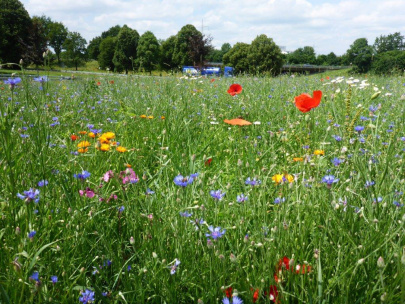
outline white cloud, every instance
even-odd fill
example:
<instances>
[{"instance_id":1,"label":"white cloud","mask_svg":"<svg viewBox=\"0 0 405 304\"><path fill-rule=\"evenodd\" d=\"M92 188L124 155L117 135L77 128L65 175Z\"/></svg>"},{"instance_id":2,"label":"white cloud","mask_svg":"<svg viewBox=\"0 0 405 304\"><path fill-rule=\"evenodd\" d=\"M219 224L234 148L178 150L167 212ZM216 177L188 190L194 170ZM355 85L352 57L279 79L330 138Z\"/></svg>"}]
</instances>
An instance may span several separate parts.
<instances>
[{"instance_id":1,"label":"white cloud","mask_svg":"<svg viewBox=\"0 0 405 304\"><path fill-rule=\"evenodd\" d=\"M369 44L373 44L376 37L396 32L405 33L405 24L402 19L405 8L405 1L401 0L380 1L376 0L336 0L248 0L141 0L135 1L121 0L21 0L31 16L44 14L56 21L63 22L69 30L79 32L88 41L116 24L127 25L135 29L141 34L150 29L158 38L165 39L175 34L186 24L192 24L213 37L213 44L219 48L223 43L250 42L258 35L265 34L277 43L292 51L300 47L313 46L318 54L326 54L332 51L339 55L343 54L357 38L368 38Z\"/></svg>"}]
</instances>

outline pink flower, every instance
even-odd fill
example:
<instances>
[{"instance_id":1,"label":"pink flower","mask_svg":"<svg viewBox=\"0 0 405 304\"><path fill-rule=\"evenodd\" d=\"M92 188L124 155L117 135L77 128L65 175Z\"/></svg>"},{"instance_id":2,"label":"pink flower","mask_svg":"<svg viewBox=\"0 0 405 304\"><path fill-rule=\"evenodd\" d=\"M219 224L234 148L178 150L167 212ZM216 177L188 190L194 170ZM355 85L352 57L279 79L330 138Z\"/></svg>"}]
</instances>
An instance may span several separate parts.
<instances>
[{"instance_id":1,"label":"pink flower","mask_svg":"<svg viewBox=\"0 0 405 304\"><path fill-rule=\"evenodd\" d=\"M79 191L80 196L83 196L84 195L89 198L93 198L95 195L94 191L88 187L87 186L86 190L79 190Z\"/></svg>"},{"instance_id":2,"label":"pink flower","mask_svg":"<svg viewBox=\"0 0 405 304\"><path fill-rule=\"evenodd\" d=\"M133 184L138 182L139 180L138 176L136 174L132 168L129 168L124 171L121 171L120 174L120 178L122 179L122 183L124 184L129 183Z\"/></svg>"},{"instance_id":3,"label":"pink flower","mask_svg":"<svg viewBox=\"0 0 405 304\"><path fill-rule=\"evenodd\" d=\"M103 178L103 179L106 183L107 182L112 178L114 177L114 174L112 170L107 171L104 175Z\"/></svg>"}]
</instances>

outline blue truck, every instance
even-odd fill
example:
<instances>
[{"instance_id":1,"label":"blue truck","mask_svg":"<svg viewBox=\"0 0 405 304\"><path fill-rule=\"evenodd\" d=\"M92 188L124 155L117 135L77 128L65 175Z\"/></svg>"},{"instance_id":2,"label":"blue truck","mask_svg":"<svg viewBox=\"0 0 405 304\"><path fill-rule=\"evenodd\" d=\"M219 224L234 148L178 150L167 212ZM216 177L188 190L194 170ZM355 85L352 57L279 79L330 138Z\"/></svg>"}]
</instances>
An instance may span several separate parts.
<instances>
[{"instance_id":1,"label":"blue truck","mask_svg":"<svg viewBox=\"0 0 405 304\"><path fill-rule=\"evenodd\" d=\"M233 77L233 67L226 66L224 67L224 71L222 72L220 67L205 67L201 69L199 69L193 66L183 66L182 69L183 74L187 75L188 76L195 76L199 75L208 77L210 76L214 76L218 77L222 75L225 77Z\"/></svg>"}]
</instances>

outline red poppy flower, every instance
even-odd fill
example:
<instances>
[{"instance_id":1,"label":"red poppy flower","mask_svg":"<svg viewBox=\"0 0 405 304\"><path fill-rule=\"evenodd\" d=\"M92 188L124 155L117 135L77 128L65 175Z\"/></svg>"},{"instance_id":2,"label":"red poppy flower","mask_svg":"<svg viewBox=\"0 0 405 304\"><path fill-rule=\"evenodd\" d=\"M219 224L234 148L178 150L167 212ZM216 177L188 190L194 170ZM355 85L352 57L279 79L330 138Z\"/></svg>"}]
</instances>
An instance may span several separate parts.
<instances>
[{"instance_id":1,"label":"red poppy flower","mask_svg":"<svg viewBox=\"0 0 405 304\"><path fill-rule=\"evenodd\" d=\"M231 96L233 96L241 93L242 91L242 86L238 84L232 84L227 91Z\"/></svg>"},{"instance_id":2,"label":"red poppy flower","mask_svg":"<svg viewBox=\"0 0 405 304\"><path fill-rule=\"evenodd\" d=\"M230 287L224 290L224 291L226 295L227 298L231 298L232 296L233 289L234 288Z\"/></svg>"},{"instance_id":3,"label":"red poppy flower","mask_svg":"<svg viewBox=\"0 0 405 304\"><path fill-rule=\"evenodd\" d=\"M212 158L210 158L205 161L205 166L209 166L211 164L212 160Z\"/></svg>"},{"instance_id":4,"label":"red poppy flower","mask_svg":"<svg viewBox=\"0 0 405 304\"><path fill-rule=\"evenodd\" d=\"M322 91L313 91L313 97L312 97L308 94L304 93L300 95L295 97L295 104L299 111L304 112L304 113L309 111L313 108L319 106L322 96Z\"/></svg>"},{"instance_id":5,"label":"red poppy flower","mask_svg":"<svg viewBox=\"0 0 405 304\"><path fill-rule=\"evenodd\" d=\"M259 289L256 289L253 294L253 303L256 303L259 297Z\"/></svg>"},{"instance_id":6,"label":"red poppy flower","mask_svg":"<svg viewBox=\"0 0 405 304\"><path fill-rule=\"evenodd\" d=\"M73 133L70 137L72 141L76 141L78 138L78 136L74 134Z\"/></svg>"},{"instance_id":7,"label":"red poppy flower","mask_svg":"<svg viewBox=\"0 0 405 304\"><path fill-rule=\"evenodd\" d=\"M211 83L215 81L215 79L213 77L210 81Z\"/></svg>"},{"instance_id":8,"label":"red poppy flower","mask_svg":"<svg viewBox=\"0 0 405 304\"><path fill-rule=\"evenodd\" d=\"M278 298L278 294L277 287L275 285L271 285L269 288L269 290L264 293L266 297L268 296L270 300L274 302L275 303L279 303Z\"/></svg>"}]
</instances>

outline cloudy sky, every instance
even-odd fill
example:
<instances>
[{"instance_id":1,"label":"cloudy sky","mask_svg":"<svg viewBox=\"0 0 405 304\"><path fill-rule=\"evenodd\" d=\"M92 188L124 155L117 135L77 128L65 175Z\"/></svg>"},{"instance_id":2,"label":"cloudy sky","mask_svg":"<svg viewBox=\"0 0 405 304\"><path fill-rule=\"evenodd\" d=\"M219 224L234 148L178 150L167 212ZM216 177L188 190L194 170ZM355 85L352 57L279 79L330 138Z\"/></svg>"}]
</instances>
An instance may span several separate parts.
<instances>
[{"instance_id":1,"label":"cloudy sky","mask_svg":"<svg viewBox=\"0 0 405 304\"><path fill-rule=\"evenodd\" d=\"M270 37L280 46L285 46L288 51L293 51L299 47L312 46L317 54L327 54L331 52L341 56L357 38L367 38L369 44L373 44L377 36L398 32L405 35L405 0L277 0L84 0L20 0L31 16L44 14L53 20L61 22L71 31L77 31L88 41L113 26L126 24L140 33L150 30L161 40L175 34L186 24L193 24L196 28L213 37L213 45L218 48L224 43L251 42L258 34L265 34Z\"/></svg>"}]
</instances>

